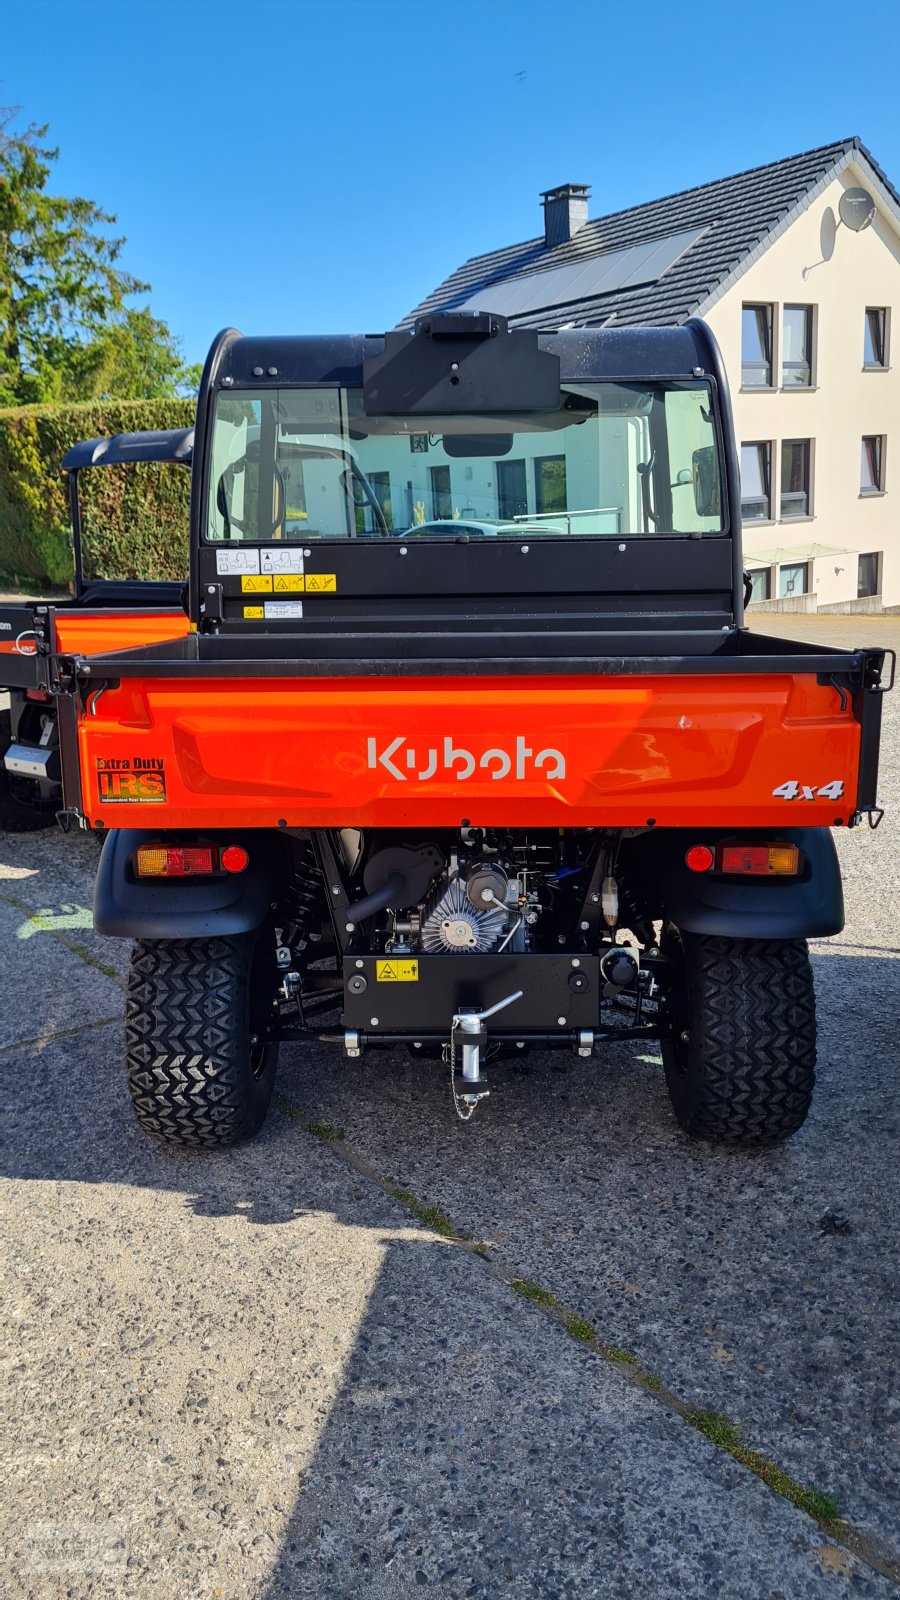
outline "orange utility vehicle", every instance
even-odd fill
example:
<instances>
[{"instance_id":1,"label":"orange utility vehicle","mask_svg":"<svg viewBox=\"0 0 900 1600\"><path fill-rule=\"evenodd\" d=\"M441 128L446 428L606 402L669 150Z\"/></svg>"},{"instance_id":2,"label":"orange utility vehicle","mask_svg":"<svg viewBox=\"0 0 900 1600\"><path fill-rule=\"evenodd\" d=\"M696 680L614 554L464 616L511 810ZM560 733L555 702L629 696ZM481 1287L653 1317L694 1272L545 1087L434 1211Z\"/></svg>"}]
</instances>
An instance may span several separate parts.
<instances>
[{"instance_id":1,"label":"orange utility vehicle","mask_svg":"<svg viewBox=\"0 0 900 1600\"><path fill-rule=\"evenodd\" d=\"M487 1092L490 1057L554 1045L588 1057L602 1041L660 1037L668 1089L681 1127L702 1138L761 1143L791 1135L805 1119L815 1075L814 993L805 940L842 928L842 893L831 829L874 820L884 651L839 651L752 634L744 628L738 475L726 380L714 339L700 321L669 329L522 331L489 313L445 313L382 337L247 338L226 330L211 347L199 393L192 483L189 635L125 650L73 646L58 613L46 607L38 634L42 681L59 703L65 809L84 826L107 832L94 903L98 930L134 940L127 1019L128 1068L136 1113L147 1132L171 1143L226 1145L257 1130L270 1102L279 1040L329 1041L387 1071L386 1047L444 1059L457 1112L467 1119Z\"/></svg>"},{"instance_id":2,"label":"orange utility vehicle","mask_svg":"<svg viewBox=\"0 0 900 1600\"><path fill-rule=\"evenodd\" d=\"M159 580L85 578L82 550L82 513L78 475L87 468L170 462L191 468L193 429L123 434L77 443L67 453L61 465L68 474L74 561L73 599L55 606L57 646L62 649L86 653L151 643L189 631L183 600L184 583ZM0 830L29 832L53 825L61 804L59 748L54 696L42 685L37 660L37 630L43 631L44 607L0 606L0 687L9 693L9 710L0 711Z\"/></svg>"}]
</instances>

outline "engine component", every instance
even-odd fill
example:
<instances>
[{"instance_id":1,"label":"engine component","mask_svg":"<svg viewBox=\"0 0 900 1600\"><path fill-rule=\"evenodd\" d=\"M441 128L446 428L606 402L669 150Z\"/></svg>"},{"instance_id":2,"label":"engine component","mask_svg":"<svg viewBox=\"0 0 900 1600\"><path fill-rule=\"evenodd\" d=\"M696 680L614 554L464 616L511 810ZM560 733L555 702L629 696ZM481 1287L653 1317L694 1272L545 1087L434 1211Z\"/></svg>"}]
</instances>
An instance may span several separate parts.
<instances>
[{"instance_id":1,"label":"engine component","mask_svg":"<svg viewBox=\"0 0 900 1600\"><path fill-rule=\"evenodd\" d=\"M491 950L507 929L508 913L502 906L479 910L470 902L465 886L458 875L439 890L423 910L421 924L421 943L423 950L432 953L472 951L481 953Z\"/></svg>"},{"instance_id":2,"label":"engine component","mask_svg":"<svg viewBox=\"0 0 900 1600\"><path fill-rule=\"evenodd\" d=\"M398 908L413 906L424 898L435 875L445 867L445 857L436 844L430 842L416 846L396 844L374 850L367 860L362 878L368 895L372 896L381 890L396 873L400 880L395 896L389 903Z\"/></svg>"},{"instance_id":3,"label":"engine component","mask_svg":"<svg viewBox=\"0 0 900 1600\"><path fill-rule=\"evenodd\" d=\"M483 910L494 904L505 905L509 892L509 881L502 869L492 865L478 865L469 873L466 883L466 895L471 905L478 910Z\"/></svg>"}]
</instances>

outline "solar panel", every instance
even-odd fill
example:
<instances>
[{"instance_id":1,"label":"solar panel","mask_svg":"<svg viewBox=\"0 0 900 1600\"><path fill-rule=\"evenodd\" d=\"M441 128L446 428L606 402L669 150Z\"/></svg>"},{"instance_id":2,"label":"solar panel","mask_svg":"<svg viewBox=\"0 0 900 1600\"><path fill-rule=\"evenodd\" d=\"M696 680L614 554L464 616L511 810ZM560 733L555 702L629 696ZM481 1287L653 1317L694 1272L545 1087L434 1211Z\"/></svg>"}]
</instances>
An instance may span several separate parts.
<instances>
[{"instance_id":1,"label":"solar panel","mask_svg":"<svg viewBox=\"0 0 900 1600\"><path fill-rule=\"evenodd\" d=\"M702 227L602 254L564 266L503 280L480 290L456 308L465 311L489 310L511 317L604 295L623 289L656 282L706 230Z\"/></svg>"}]
</instances>

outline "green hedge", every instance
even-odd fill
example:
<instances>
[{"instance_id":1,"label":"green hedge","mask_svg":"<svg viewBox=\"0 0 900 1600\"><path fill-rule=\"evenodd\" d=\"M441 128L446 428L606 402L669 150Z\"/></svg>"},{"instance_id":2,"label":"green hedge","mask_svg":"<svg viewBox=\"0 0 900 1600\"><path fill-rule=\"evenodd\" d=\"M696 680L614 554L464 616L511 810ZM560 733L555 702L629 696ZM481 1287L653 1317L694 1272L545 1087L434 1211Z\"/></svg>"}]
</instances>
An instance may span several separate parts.
<instances>
[{"instance_id":1,"label":"green hedge","mask_svg":"<svg viewBox=\"0 0 900 1600\"><path fill-rule=\"evenodd\" d=\"M16 584L66 586L73 571L67 480L59 465L68 448L77 441L131 431L191 426L194 419L194 402L186 400L92 402L61 406L37 406L0 410L0 578ZM80 478L85 576L119 578L179 578L187 575L187 539L190 474L179 465L142 465L86 470Z\"/></svg>"}]
</instances>

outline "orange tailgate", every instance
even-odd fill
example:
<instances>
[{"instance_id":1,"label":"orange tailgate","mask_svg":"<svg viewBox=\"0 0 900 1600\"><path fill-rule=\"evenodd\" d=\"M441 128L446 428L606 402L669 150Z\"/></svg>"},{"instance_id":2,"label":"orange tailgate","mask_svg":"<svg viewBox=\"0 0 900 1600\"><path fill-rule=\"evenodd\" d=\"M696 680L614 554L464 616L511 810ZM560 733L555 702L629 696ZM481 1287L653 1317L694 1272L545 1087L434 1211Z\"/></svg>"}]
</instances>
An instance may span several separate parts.
<instances>
[{"instance_id":1,"label":"orange tailgate","mask_svg":"<svg viewBox=\"0 0 900 1600\"><path fill-rule=\"evenodd\" d=\"M462 821L505 826L656 825L762 826L846 822L855 809L860 727L833 687L817 684L814 674L711 675L512 678L330 679L125 679L93 701L94 715L80 714L79 741L84 812L107 827L320 826L412 827L457 826Z\"/></svg>"},{"instance_id":2,"label":"orange tailgate","mask_svg":"<svg viewBox=\"0 0 900 1600\"><path fill-rule=\"evenodd\" d=\"M88 611L78 612L57 612L55 619L58 647L61 652L68 654L95 655L168 641L185 637L190 630L190 622L181 609L147 613L124 612L118 613L92 614Z\"/></svg>"}]
</instances>

